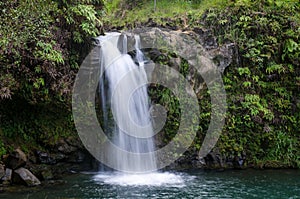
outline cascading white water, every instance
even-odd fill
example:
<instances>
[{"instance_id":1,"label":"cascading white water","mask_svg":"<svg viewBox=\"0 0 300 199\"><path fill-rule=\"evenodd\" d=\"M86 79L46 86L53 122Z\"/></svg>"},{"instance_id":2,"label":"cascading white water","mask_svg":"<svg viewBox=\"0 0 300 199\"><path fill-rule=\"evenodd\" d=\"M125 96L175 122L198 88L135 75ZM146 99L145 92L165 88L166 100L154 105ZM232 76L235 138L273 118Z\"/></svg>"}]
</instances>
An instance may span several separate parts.
<instances>
[{"instance_id":1,"label":"cascading white water","mask_svg":"<svg viewBox=\"0 0 300 199\"><path fill-rule=\"evenodd\" d=\"M139 65L139 66L143 67L146 59L145 58L145 57L142 51L141 50L141 44L139 35L134 35L135 41L136 41L135 43L136 57L135 57Z\"/></svg>"},{"instance_id":2,"label":"cascading white water","mask_svg":"<svg viewBox=\"0 0 300 199\"><path fill-rule=\"evenodd\" d=\"M106 158L110 158L109 162L113 162L112 167L121 171L137 173L147 172L156 170L156 162L154 154L154 144L152 139L153 131L149 110L150 106L147 91L147 76L144 67L145 57L141 50L140 37L135 35L135 45L137 65L127 53L127 38L124 34L121 38L119 33L115 33L99 37L101 45L101 70L105 72L100 79L100 83L99 87L102 104L103 121L108 123L110 110L107 109L107 103L111 108L115 122L113 130L112 142L121 149L130 152L126 155L123 153L110 154L109 148L105 153ZM118 49L118 39L123 38L122 43L122 49ZM135 153L135 156L130 155L130 153Z\"/></svg>"}]
</instances>

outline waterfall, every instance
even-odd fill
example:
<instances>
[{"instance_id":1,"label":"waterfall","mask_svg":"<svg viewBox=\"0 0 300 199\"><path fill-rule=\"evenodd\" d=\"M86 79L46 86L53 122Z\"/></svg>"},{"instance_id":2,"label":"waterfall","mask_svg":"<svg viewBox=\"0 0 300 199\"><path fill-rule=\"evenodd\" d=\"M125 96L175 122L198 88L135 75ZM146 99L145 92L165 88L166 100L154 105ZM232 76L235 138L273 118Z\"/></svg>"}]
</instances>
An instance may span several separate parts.
<instances>
[{"instance_id":1,"label":"waterfall","mask_svg":"<svg viewBox=\"0 0 300 199\"><path fill-rule=\"evenodd\" d=\"M127 54L127 36L115 33L111 33L104 36L97 37L101 44L101 69L105 73L100 77L99 89L103 119L104 124L102 125L105 131L112 131L111 139L112 143L122 150L127 151L127 156L122 153L116 153L112 154L109 149L103 152L103 155L113 163L112 168L122 171L137 173L156 170L156 162L154 153L153 130L149 111L150 107L150 101L147 92L147 77L144 66L145 57L141 50L140 36L135 35L135 48L136 54L135 59L138 64L135 63L131 56ZM113 128L108 128L110 120L114 122ZM122 49L118 49L118 43L122 43ZM131 153L138 154L135 156L129 155ZM109 119L111 116L111 112L113 116L113 120ZM120 38L123 41L119 42ZM111 132L106 133L111 135Z\"/></svg>"},{"instance_id":2,"label":"waterfall","mask_svg":"<svg viewBox=\"0 0 300 199\"><path fill-rule=\"evenodd\" d=\"M135 43L136 56L135 57L137 61L138 65L143 67L146 60L144 55L142 51L141 50L141 46L140 37L139 35L135 35L134 37L136 42Z\"/></svg>"}]
</instances>

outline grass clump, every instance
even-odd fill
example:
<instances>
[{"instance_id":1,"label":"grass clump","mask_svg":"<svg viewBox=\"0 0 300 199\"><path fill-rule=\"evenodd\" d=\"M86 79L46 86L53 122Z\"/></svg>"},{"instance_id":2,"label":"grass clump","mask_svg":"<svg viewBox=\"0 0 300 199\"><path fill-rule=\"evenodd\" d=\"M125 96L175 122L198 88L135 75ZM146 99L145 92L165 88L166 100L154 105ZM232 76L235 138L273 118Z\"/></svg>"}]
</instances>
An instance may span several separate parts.
<instances>
[{"instance_id":1,"label":"grass clump","mask_svg":"<svg viewBox=\"0 0 300 199\"><path fill-rule=\"evenodd\" d=\"M158 24L165 25L165 19L187 19L189 14L190 15L196 16L200 17L207 9L214 8L220 8L224 7L228 4L228 0L200 0L202 1L196 0L192 1L182 0L175 0L171 1L165 0L157 0L155 8L154 5L154 1L140 1L137 3L132 3L132 1L126 0L111 0L106 3L107 13L105 23L110 25L124 27L134 27L139 24L146 23L150 19L151 19Z\"/></svg>"}]
</instances>

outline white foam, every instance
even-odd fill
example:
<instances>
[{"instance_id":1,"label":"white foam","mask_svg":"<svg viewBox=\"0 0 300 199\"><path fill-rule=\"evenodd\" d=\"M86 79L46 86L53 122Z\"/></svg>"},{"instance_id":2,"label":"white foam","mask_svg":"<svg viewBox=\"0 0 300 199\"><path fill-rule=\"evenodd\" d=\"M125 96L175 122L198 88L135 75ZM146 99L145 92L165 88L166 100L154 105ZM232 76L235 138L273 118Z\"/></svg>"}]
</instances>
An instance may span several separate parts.
<instances>
[{"instance_id":1,"label":"white foam","mask_svg":"<svg viewBox=\"0 0 300 199\"><path fill-rule=\"evenodd\" d=\"M98 181L108 184L124 186L160 186L181 187L185 186L185 183L182 175L166 172L162 173L156 172L155 173L137 174L114 173L101 173L95 176L93 180Z\"/></svg>"}]
</instances>

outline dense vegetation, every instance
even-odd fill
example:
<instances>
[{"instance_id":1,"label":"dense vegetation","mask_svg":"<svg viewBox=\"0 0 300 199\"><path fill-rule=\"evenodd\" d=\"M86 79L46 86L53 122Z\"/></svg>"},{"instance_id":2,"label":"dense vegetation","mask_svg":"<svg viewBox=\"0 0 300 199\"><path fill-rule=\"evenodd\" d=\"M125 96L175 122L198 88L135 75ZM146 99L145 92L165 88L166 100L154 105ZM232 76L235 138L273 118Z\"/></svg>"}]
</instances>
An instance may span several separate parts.
<instances>
[{"instance_id":1,"label":"dense vegetation","mask_svg":"<svg viewBox=\"0 0 300 199\"><path fill-rule=\"evenodd\" d=\"M153 1L119 0L104 1L96 0L79 0L75 1L61 0L25 0L21 1L6 1L0 2L1 17L0 30L0 134L0 154L6 153L18 144L29 150L28 143L36 143L35 147L44 147L60 137L76 133L72 124L72 117L70 111L70 96L74 77L82 59L87 52L90 38L110 29L127 29L148 24L173 28L191 30L198 27L210 29L220 44L233 41L237 46L238 55L236 63L226 68L223 78L227 93L228 110L224 129L217 146L221 153L227 156L247 153L247 164L271 167L300 167L300 62L299 58L300 52L300 8L299 1L269 0L241 0L231 1L227 0L199 1L176 0L172 1L158 0L154 13ZM178 123L178 103L168 89L158 87L151 90L154 100L167 106L171 110L170 121L165 128L166 142L171 138ZM210 106L209 93L204 89L202 95L199 135L193 146L198 149L210 119ZM186 73L188 66L184 62L179 72ZM17 143L11 140L18 136ZM157 60L166 63L166 60Z\"/></svg>"},{"instance_id":2,"label":"dense vegetation","mask_svg":"<svg viewBox=\"0 0 300 199\"><path fill-rule=\"evenodd\" d=\"M299 119L300 97L299 92L300 86L299 77L300 73L299 62L300 45L299 40L300 35L299 22L299 1L245 1L157 1L156 12L150 12L154 9L152 2L138 3L134 1L127 3L127 7L131 5L131 12L123 13L119 10L111 13L113 24L125 28L130 28L150 24L175 29L183 29L192 30L199 27L212 30L212 34L216 36L219 44L234 42L237 46L238 56L235 64L227 68L224 74L223 79L226 88L228 108L225 126L217 147L220 153L228 157L240 156L242 154L247 156L247 164L262 167L286 167L291 166L300 167L300 149ZM179 124L180 111L178 102L168 88L155 87L150 89L152 98L157 102L166 106L169 116L164 131L165 142L174 137ZM210 100L208 92L204 89L200 103L201 110L199 131L199 136L192 147L199 149L210 120ZM157 61L163 64L169 64L169 58L173 55L167 54ZM183 74L188 70L184 61L179 72Z\"/></svg>"},{"instance_id":3,"label":"dense vegetation","mask_svg":"<svg viewBox=\"0 0 300 199\"><path fill-rule=\"evenodd\" d=\"M33 103L44 102L65 98L70 91L72 85L74 69L78 68L80 49L89 37L95 36L100 33L99 28L101 24L100 18L101 12L101 1L96 0L94 1L73 1L59 0L55 1L49 0L45 1L39 0L25 1L3 1L0 3L1 13L0 35L1 35L0 45L1 59L0 77L1 81L0 90L0 99L11 98L13 94L23 98Z\"/></svg>"},{"instance_id":4,"label":"dense vegetation","mask_svg":"<svg viewBox=\"0 0 300 199\"><path fill-rule=\"evenodd\" d=\"M3 154L20 144L24 148L29 148L40 144L36 144L51 141L55 138L65 135L67 131L74 130L73 125L64 125L71 120L70 103L71 91L75 74L79 67L80 63L87 53L90 38L100 34L102 24L101 20L103 4L101 0L80 0L76 1L60 0L30 0L12 1L9 0L0 2L0 14L1 18L0 27L0 122L0 135L4 143L0 142L0 154Z\"/></svg>"},{"instance_id":5,"label":"dense vegetation","mask_svg":"<svg viewBox=\"0 0 300 199\"><path fill-rule=\"evenodd\" d=\"M251 158L254 163L262 166L275 167L284 165L289 166L300 166L300 133L299 128L300 92L300 62L299 57L300 53L299 2L277 1L258 1L251 3L244 2L233 3L233 7L220 11L211 10L206 13L206 25L211 28L218 37L220 43L230 40L238 44L240 59L237 66L228 68L224 76L224 81L228 96L228 115L224 133L219 144L224 153L233 152L237 153L246 152Z\"/></svg>"}]
</instances>

